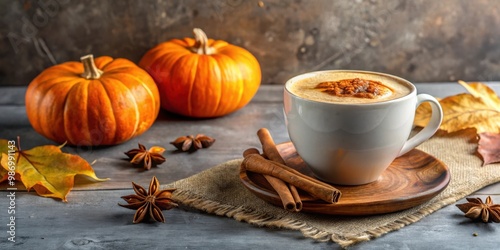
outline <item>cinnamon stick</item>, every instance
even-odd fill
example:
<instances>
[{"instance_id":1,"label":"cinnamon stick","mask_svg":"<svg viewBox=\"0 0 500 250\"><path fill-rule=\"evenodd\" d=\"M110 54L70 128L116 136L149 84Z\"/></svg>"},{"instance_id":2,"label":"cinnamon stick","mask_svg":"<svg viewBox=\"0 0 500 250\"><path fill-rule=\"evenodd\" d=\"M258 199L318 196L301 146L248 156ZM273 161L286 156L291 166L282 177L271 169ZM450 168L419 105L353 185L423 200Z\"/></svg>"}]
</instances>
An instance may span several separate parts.
<instances>
[{"instance_id":1,"label":"cinnamon stick","mask_svg":"<svg viewBox=\"0 0 500 250\"><path fill-rule=\"evenodd\" d=\"M268 129L264 128L262 128L258 130L257 135L262 145L263 152L267 157L269 159L275 162L282 163L280 164L285 164L284 160L279 153L279 152L276 147L275 143Z\"/></svg>"},{"instance_id":2,"label":"cinnamon stick","mask_svg":"<svg viewBox=\"0 0 500 250\"><path fill-rule=\"evenodd\" d=\"M268 175L263 175L268 182L277 193L281 200L284 208L285 209L293 212L300 211L302 204L300 204L300 209L297 208L297 204L292 193L290 192L289 188L286 184L286 183L279 179ZM254 148L249 148L242 153L245 158L252 154L259 155L260 157L259 150L255 148Z\"/></svg>"},{"instance_id":3,"label":"cinnamon stick","mask_svg":"<svg viewBox=\"0 0 500 250\"><path fill-rule=\"evenodd\" d=\"M298 192L297 188L295 186L288 184L288 187L290 191L295 202L295 211L301 211L303 206L302 201Z\"/></svg>"},{"instance_id":4,"label":"cinnamon stick","mask_svg":"<svg viewBox=\"0 0 500 250\"><path fill-rule=\"evenodd\" d=\"M243 157L246 157L251 154L260 154L259 150L255 148L250 148L246 149L243 153Z\"/></svg>"},{"instance_id":5,"label":"cinnamon stick","mask_svg":"<svg viewBox=\"0 0 500 250\"><path fill-rule=\"evenodd\" d=\"M300 211L297 207L295 200L287 185L282 181L272 176L267 175L263 175L273 188L278 194L282 202L284 209L285 209L292 212Z\"/></svg>"},{"instance_id":6,"label":"cinnamon stick","mask_svg":"<svg viewBox=\"0 0 500 250\"><path fill-rule=\"evenodd\" d=\"M260 155L256 154L249 154L243 161L241 165L249 171L275 177L292 185L307 192L313 196L329 203L337 203L341 195L340 191L334 187L308 176L301 173L283 164L267 160Z\"/></svg>"},{"instance_id":7,"label":"cinnamon stick","mask_svg":"<svg viewBox=\"0 0 500 250\"><path fill-rule=\"evenodd\" d=\"M286 165L285 160L281 156L279 152L276 147L276 145L268 129L262 128L257 131L257 135L261 143L264 155L270 160L279 163ZM302 208L302 202L298 193L298 190L292 185L286 185L283 181L279 180L283 183L279 184L281 189L285 190L285 186L293 198L295 202L295 210L299 212Z\"/></svg>"}]
</instances>

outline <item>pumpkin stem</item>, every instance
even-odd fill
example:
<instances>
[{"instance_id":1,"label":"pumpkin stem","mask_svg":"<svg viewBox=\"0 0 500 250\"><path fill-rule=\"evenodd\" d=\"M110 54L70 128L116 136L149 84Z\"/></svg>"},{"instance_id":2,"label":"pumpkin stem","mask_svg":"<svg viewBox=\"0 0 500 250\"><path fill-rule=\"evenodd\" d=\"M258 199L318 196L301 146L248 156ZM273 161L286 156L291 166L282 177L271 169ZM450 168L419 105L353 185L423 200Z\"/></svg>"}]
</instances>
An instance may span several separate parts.
<instances>
[{"instance_id":1,"label":"pumpkin stem","mask_svg":"<svg viewBox=\"0 0 500 250\"><path fill-rule=\"evenodd\" d=\"M84 67L84 71L81 75L83 78L88 79L99 79L100 77L103 73L103 71L97 68L94 61L93 56L94 55L90 54L80 58L81 62L82 62Z\"/></svg>"},{"instance_id":2,"label":"pumpkin stem","mask_svg":"<svg viewBox=\"0 0 500 250\"><path fill-rule=\"evenodd\" d=\"M198 54L202 54L207 55L213 54L213 48L209 47L208 44L208 38L205 32L202 30L198 28L194 28L193 31L195 38L196 44L192 47L192 51Z\"/></svg>"}]
</instances>

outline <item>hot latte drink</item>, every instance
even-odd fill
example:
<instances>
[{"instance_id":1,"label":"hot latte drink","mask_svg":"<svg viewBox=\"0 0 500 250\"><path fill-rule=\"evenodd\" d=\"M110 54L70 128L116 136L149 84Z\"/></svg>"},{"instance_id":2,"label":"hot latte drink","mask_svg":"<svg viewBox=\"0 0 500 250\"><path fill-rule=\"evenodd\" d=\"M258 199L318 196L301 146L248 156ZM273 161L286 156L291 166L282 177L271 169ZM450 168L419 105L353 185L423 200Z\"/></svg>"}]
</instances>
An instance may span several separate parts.
<instances>
[{"instance_id":1,"label":"hot latte drink","mask_svg":"<svg viewBox=\"0 0 500 250\"><path fill-rule=\"evenodd\" d=\"M405 81L385 76L382 74L343 71L339 72L332 71L328 73L313 73L302 75L305 77L297 78L293 81L288 82L286 87L288 91L295 95L305 99L322 102L337 103L369 103L380 102L399 98L407 95L412 91L412 87L408 85Z\"/></svg>"}]
</instances>

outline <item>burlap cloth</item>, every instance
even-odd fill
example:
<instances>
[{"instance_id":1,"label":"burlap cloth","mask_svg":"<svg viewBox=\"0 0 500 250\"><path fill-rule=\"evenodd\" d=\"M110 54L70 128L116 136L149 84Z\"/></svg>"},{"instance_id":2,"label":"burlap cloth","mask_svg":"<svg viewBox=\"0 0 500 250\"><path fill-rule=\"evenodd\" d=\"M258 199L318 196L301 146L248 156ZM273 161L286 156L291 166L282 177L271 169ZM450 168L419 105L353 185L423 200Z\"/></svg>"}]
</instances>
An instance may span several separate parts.
<instances>
[{"instance_id":1,"label":"burlap cloth","mask_svg":"<svg viewBox=\"0 0 500 250\"><path fill-rule=\"evenodd\" d=\"M399 212L382 215L359 217L353 217L298 213L290 213L281 208L269 204L255 196L242 185L239 178L239 167L241 159L226 162L195 175L172 183L166 186L178 188L174 195L174 199L181 204L213 214L229 217L260 226L284 228L301 231L304 236L313 238L319 241L333 241L344 247L360 242L370 240L413 223L445 206L453 203L479 189L493 183L500 181L499 164L492 164L482 167L482 159L476 154L477 146L476 135L470 131L465 133L442 135L437 135L417 148L432 155L444 162L449 168L451 175L451 180L447 188L441 193L429 201L416 207Z\"/></svg>"}]
</instances>

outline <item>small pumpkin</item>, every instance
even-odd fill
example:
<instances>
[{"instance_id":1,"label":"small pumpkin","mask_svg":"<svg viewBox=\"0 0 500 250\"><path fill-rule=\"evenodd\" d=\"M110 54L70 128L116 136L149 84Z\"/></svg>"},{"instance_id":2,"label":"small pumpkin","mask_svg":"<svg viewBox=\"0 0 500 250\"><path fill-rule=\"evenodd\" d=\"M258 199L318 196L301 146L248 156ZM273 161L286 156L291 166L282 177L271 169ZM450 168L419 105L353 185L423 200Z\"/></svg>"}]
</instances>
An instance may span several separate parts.
<instances>
[{"instance_id":1,"label":"small pumpkin","mask_svg":"<svg viewBox=\"0 0 500 250\"><path fill-rule=\"evenodd\" d=\"M56 142L82 146L111 145L119 144L145 132L153 123L158 115L160 107L159 93L156 85L148 73L129 60L120 58L114 59L108 56L97 57L94 62L93 55L88 55L81 58L81 62L67 62L50 67L39 74L29 85L25 96L27 116L33 128L42 135Z\"/></svg>"},{"instance_id":2,"label":"small pumpkin","mask_svg":"<svg viewBox=\"0 0 500 250\"><path fill-rule=\"evenodd\" d=\"M195 38L174 39L160 44L148 51L143 57L139 63L154 79L159 88L162 108L168 111L190 117L205 118L222 116L244 107L253 97L259 88L261 80L261 70L258 61L249 51L221 40L208 39L206 35L201 29L195 28L194 32Z\"/></svg>"}]
</instances>

